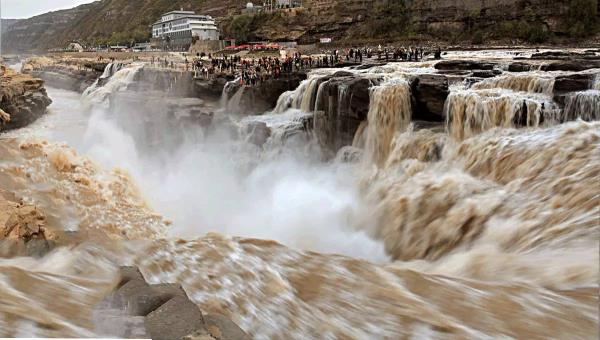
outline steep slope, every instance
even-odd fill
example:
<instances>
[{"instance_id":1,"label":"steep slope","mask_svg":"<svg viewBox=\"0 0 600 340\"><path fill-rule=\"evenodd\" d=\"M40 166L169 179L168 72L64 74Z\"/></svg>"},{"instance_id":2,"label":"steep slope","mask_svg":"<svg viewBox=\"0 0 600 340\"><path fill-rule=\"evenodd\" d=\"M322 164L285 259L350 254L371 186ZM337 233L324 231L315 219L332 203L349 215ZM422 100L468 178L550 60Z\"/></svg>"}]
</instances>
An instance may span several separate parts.
<instances>
[{"instance_id":1,"label":"steep slope","mask_svg":"<svg viewBox=\"0 0 600 340\"><path fill-rule=\"evenodd\" d=\"M47 13L24 20L20 20L8 27L6 32L3 32L2 39L4 52L42 51L53 47L62 46L64 42L69 40L69 37L63 36L64 32L76 22L77 18L93 10L98 3L93 3L82 5L71 9L52 12Z\"/></svg>"},{"instance_id":2,"label":"steep slope","mask_svg":"<svg viewBox=\"0 0 600 340\"><path fill-rule=\"evenodd\" d=\"M3 33L7 31L9 27L13 25L19 21L19 19L6 19L2 18L1 20L0 18L1 33Z\"/></svg>"}]
</instances>

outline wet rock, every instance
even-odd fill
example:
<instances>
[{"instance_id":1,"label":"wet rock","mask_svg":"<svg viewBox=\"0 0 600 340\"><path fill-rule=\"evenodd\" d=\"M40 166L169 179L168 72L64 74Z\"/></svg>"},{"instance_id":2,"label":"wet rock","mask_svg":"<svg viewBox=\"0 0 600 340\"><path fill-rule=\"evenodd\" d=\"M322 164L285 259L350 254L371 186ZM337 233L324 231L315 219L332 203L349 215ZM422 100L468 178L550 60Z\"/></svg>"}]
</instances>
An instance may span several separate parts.
<instances>
[{"instance_id":1,"label":"wet rock","mask_svg":"<svg viewBox=\"0 0 600 340\"><path fill-rule=\"evenodd\" d=\"M278 98L282 93L296 89L300 84L307 77L305 73L295 73L283 75L278 78L270 78L256 85L250 86L243 86L236 91L242 91L239 100L239 104L232 108L236 113L245 115L260 114L274 109L277 103Z\"/></svg>"},{"instance_id":2,"label":"wet rock","mask_svg":"<svg viewBox=\"0 0 600 340\"><path fill-rule=\"evenodd\" d=\"M509 63L508 70L510 72L527 72L532 70L533 69L533 65L522 62L515 62L510 64Z\"/></svg>"},{"instance_id":3,"label":"wet rock","mask_svg":"<svg viewBox=\"0 0 600 340\"><path fill-rule=\"evenodd\" d=\"M188 299L182 296L178 296L171 299L147 315L145 322L146 327L153 340L177 340L205 329L203 316L198 307Z\"/></svg>"},{"instance_id":4,"label":"wet rock","mask_svg":"<svg viewBox=\"0 0 600 340\"><path fill-rule=\"evenodd\" d=\"M46 217L35 206L9 200L0 195L0 239L20 240L27 242L37 239L45 240L48 238L53 238L53 234L46 230Z\"/></svg>"},{"instance_id":5,"label":"wet rock","mask_svg":"<svg viewBox=\"0 0 600 340\"><path fill-rule=\"evenodd\" d=\"M447 77L443 75L427 74L416 76L411 83L411 88L412 94L415 100L415 104L413 107L413 119L417 120L432 121L444 121L444 106L446 99L450 93L449 88L449 82Z\"/></svg>"},{"instance_id":6,"label":"wet rock","mask_svg":"<svg viewBox=\"0 0 600 340\"><path fill-rule=\"evenodd\" d=\"M591 88L594 76L593 74L570 74L566 75L561 75L556 77L554 85L554 93L561 93L568 92L583 91L587 90Z\"/></svg>"},{"instance_id":7,"label":"wet rock","mask_svg":"<svg viewBox=\"0 0 600 340\"><path fill-rule=\"evenodd\" d=\"M596 68L600 68L600 60L566 60L562 61L557 61L542 65L540 69L543 71L570 71L577 72Z\"/></svg>"},{"instance_id":8,"label":"wet rock","mask_svg":"<svg viewBox=\"0 0 600 340\"><path fill-rule=\"evenodd\" d=\"M149 285L137 267L120 267L121 279L116 291L105 298L94 311L96 326L106 334L118 333L118 337L143 338L149 338L161 340L184 339L192 340L251 339L239 327L225 316L215 315L203 316L197 305L192 302L179 284L165 284ZM117 329L113 329L110 325L116 325Z\"/></svg>"},{"instance_id":9,"label":"wet rock","mask_svg":"<svg viewBox=\"0 0 600 340\"><path fill-rule=\"evenodd\" d=\"M436 63L434 67L438 70L453 71L462 71L483 70L493 70L496 65L495 63L479 61L469 60L444 60Z\"/></svg>"},{"instance_id":10,"label":"wet rock","mask_svg":"<svg viewBox=\"0 0 600 340\"><path fill-rule=\"evenodd\" d=\"M165 285L149 285L143 279L136 278L128 281L119 288L115 294L115 299L124 306L127 306L128 310L132 315L145 316L158 308L171 299L177 296L185 296L185 293L179 285L163 284Z\"/></svg>"},{"instance_id":11,"label":"wet rock","mask_svg":"<svg viewBox=\"0 0 600 340\"><path fill-rule=\"evenodd\" d=\"M103 73L105 69L109 63L108 62L104 62L96 61L94 62L88 62L84 63L84 67L92 70L99 73Z\"/></svg>"},{"instance_id":12,"label":"wet rock","mask_svg":"<svg viewBox=\"0 0 600 340\"><path fill-rule=\"evenodd\" d=\"M228 81L235 80L231 77L219 76L208 80L200 79L194 79L194 86L193 91L195 95L200 98L210 98L217 99L221 97L224 88Z\"/></svg>"},{"instance_id":13,"label":"wet rock","mask_svg":"<svg viewBox=\"0 0 600 340\"><path fill-rule=\"evenodd\" d=\"M7 193L0 192L0 257L13 257L18 256L43 257L55 248L56 244L54 240L58 237L46 227L47 221L45 215L33 205L23 203Z\"/></svg>"},{"instance_id":14,"label":"wet rock","mask_svg":"<svg viewBox=\"0 0 600 340\"><path fill-rule=\"evenodd\" d=\"M368 62L351 68L358 70L366 70L375 67L383 66L387 64L386 62Z\"/></svg>"},{"instance_id":15,"label":"wet rock","mask_svg":"<svg viewBox=\"0 0 600 340\"><path fill-rule=\"evenodd\" d=\"M210 91L200 91L198 85L194 80L192 72L182 72L177 70L150 68L144 67L137 72L133 83L129 85L128 89L138 91L159 91L171 97L184 97L188 98L193 97L204 98L211 98L214 91L218 91L217 98L221 93L222 87L218 89L211 89L214 84L210 83Z\"/></svg>"},{"instance_id":16,"label":"wet rock","mask_svg":"<svg viewBox=\"0 0 600 340\"><path fill-rule=\"evenodd\" d=\"M478 71L473 71L472 74L473 77L484 78L492 78L502 74L502 71L498 70L476 70Z\"/></svg>"},{"instance_id":17,"label":"wet rock","mask_svg":"<svg viewBox=\"0 0 600 340\"><path fill-rule=\"evenodd\" d=\"M214 339L223 340L250 340L251 338L237 325L229 319L224 316L216 314L210 314L204 316L205 327L208 332Z\"/></svg>"},{"instance_id":18,"label":"wet rock","mask_svg":"<svg viewBox=\"0 0 600 340\"><path fill-rule=\"evenodd\" d=\"M547 59L545 60L554 59L558 60L567 59L585 59L587 58L592 59L596 59L600 57L597 57L593 51L585 51L581 53L570 51L549 51L545 52L536 53L532 54L531 59Z\"/></svg>"},{"instance_id":19,"label":"wet rock","mask_svg":"<svg viewBox=\"0 0 600 340\"><path fill-rule=\"evenodd\" d=\"M566 75L557 76L554 83L553 94L554 92L554 99L558 104L564 105L566 97L571 94L576 92L585 91L591 89L593 81L595 74L568 74Z\"/></svg>"},{"instance_id":20,"label":"wet rock","mask_svg":"<svg viewBox=\"0 0 600 340\"><path fill-rule=\"evenodd\" d=\"M321 87L321 93L318 94L319 100L315 104L314 127L316 135L321 145L330 151L335 152L344 146L351 145L355 134L359 126L367 117L369 109L370 97L369 88L380 81L377 79L369 79L355 75L336 77L335 75L322 83Z\"/></svg>"},{"instance_id":21,"label":"wet rock","mask_svg":"<svg viewBox=\"0 0 600 340\"><path fill-rule=\"evenodd\" d=\"M246 132L248 135L247 141L257 146L263 146L271 135L271 130L266 123L262 122L252 122L246 127Z\"/></svg>"}]
</instances>

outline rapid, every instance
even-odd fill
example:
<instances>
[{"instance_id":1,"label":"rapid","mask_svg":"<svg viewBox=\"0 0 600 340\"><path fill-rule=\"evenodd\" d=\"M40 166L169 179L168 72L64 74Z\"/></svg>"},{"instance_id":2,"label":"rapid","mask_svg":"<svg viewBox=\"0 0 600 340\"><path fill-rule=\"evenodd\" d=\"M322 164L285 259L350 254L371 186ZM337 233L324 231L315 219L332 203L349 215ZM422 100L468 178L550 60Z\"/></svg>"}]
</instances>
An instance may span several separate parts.
<instances>
[{"instance_id":1,"label":"rapid","mask_svg":"<svg viewBox=\"0 0 600 340\"><path fill-rule=\"evenodd\" d=\"M120 336L118 327L110 335L93 322L94 307L118 284L118 265L137 265L149 283L179 283L202 311L226 315L255 339L359 339L540 338L583 339L598 338L598 309L600 173L600 94L598 69L591 89L568 96L561 107L551 95L558 72L508 73L472 84L461 80L453 82L443 108L445 120L431 127L413 121L412 79L416 75L434 73L434 62L392 63L367 69L313 70L297 89L282 94L272 112L250 116L235 115L239 93L215 103L176 98L131 87L144 64L109 65L100 80L81 94L47 87L53 102L47 115L27 127L0 135L0 188L40 208L57 236L76 240L42 258L1 258L0 336ZM370 81L368 115L356 131L353 142L331 156L314 130L320 128L319 115L328 110L342 111L352 95L349 87L339 86L335 103L326 98L332 75L342 70ZM205 125L198 111L210 111L212 123Z\"/></svg>"}]
</instances>

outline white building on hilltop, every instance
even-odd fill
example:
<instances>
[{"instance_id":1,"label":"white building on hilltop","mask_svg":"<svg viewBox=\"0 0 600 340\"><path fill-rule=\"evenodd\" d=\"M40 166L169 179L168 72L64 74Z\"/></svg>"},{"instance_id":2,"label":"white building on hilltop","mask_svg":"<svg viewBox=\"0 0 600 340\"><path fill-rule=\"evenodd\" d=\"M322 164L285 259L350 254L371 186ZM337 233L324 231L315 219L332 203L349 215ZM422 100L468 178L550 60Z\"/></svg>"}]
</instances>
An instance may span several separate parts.
<instances>
[{"instance_id":1,"label":"white building on hilltop","mask_svg":"<svg viewBox=\"0 0 600 340\"><path fill-rule=\"evenodd\" d=\"M152 37L155 39L161 39L168 42L169 45L175 48L181 48L192 43L192 37L198 37L199 40L219 40L219 31L213 18L206 15L197 15L192 11L182 11L174 11L163 14L160 20L152 25Z\"/></svg>"}]
</instances>

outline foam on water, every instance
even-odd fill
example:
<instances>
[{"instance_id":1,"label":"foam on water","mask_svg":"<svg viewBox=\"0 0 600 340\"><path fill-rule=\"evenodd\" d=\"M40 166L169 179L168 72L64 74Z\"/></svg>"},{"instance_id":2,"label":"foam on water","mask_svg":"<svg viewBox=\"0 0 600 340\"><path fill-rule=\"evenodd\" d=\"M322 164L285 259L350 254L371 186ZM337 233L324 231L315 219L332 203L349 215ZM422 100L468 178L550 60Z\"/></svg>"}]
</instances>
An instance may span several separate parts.
<instances>
[{"instance_id":1,"label":"foam on water","mask_svg":"<svg viewBox=\"0 0 600 340\"><path fill-rule=\"evenodd\" d=\"M600 159L600 123L579 121L561 124L560 115L541 115L558 109L546 90L552 80L521 77L482 82L477 88L453 87L446 105L449 134L417 129L410 123L412 105L407 70L397 65L353 73L372 74L383 82L371 89L370 110L355 139L355 148L364 148L363 162L348 163L342 157L323 163L323 153L306 127L325 87L317 81L336 69L313 74L296 90L282 95L277 110L263 115L246 117L229 116L226 109L214 114L212 127L207 130L191 124L167 124L162 113L138 110L113 98L110 109L104 103L114 91L125 90L134 79L135 66L116 72L104 85L86 94L101 102L86 115L83 136L71 139L71 132L53 133L73 124L66 104L29 129L27 135L74 143L81 156L64 145L32 139L0 138L0 185L48 213L60 228L88 232L93 241L107 237L113 239L91 253L67 253L70 265L58 266L30 259L23 272L1 271L6 281L3 300L24 304L20 311L0 307L0 321L0 330L17 328L1 322L14 319L29 334L90 336L93 328L77 311L59 309L49 317L55 333L38 332L41 316L54 309L45 302L50 294L20 301L23 283L34 279L41 292L59 292L88 312L96 299L113 286L113 262L134 261L151 283L179 282L203 312L226 314L254 338L395 338L424 336L434 338L594 338L598 336L598 241L600 234L597 218ZM119 239L147 241L114 257L106 245ZM574 98L566 104L583 117L592 101ZM348 88L338 86L338 100L345 101L349 95ZM255 142L258 125L267 138L261 144ZM52 273L52 278L36 274L39 267ZM40 298L44 313L35 312ZM77 271L80 262L85 263L83 275ZM15 268L21 259L6 265Z\"/></svg>"}]
</instances>

